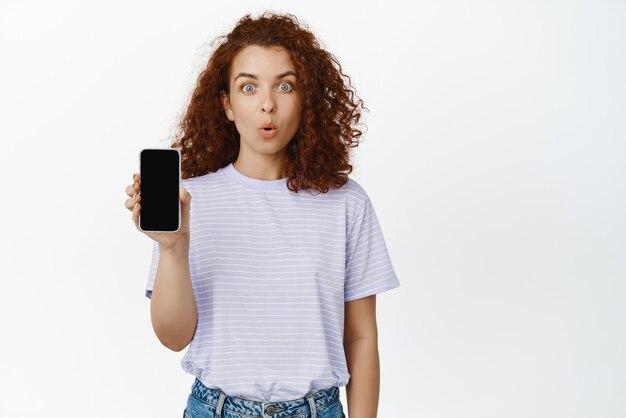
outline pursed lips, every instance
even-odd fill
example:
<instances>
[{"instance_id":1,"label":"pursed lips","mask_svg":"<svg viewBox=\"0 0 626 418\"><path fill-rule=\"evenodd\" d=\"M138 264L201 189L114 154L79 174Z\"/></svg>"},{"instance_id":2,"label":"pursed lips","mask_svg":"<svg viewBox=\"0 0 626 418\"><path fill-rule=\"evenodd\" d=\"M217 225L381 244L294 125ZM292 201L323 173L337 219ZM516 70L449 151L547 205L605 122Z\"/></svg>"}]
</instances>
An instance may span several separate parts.
<instances>
[{"instance_id":1,"label":"pursed lips","mask_svg":"<svg viewBox=\"0 0 626 418\"><path fill-rule=\"evenodd\" d=\"M277 129L276 127L265 126L258 129L260 133L264 138L268 138L272 137L276 135Z\"/></svg>"}]
</instances>

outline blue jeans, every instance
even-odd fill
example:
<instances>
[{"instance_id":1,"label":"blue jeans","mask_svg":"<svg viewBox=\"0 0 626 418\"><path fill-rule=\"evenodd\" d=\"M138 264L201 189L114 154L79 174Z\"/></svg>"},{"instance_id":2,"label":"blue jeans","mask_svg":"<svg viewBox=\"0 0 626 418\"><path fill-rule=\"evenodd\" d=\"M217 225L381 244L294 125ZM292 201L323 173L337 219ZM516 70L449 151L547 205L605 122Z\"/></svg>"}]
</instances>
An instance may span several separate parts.
<instances>
[{"instance_id":1,"label":"blue jeans","mask_svg":"<svg viewBox=\"0 0 626 418\"><path fill-rule=\"evenodd\" d=\"M298 399L282 401L266 402L258 401L227 395L219 389L207 388L197 377L192 386L191 393L188 397L187 404L183 414L183 418L345 418L340 398L339 387L335 386L314 393L308 396Z\"/></svg>"}]
</instances>

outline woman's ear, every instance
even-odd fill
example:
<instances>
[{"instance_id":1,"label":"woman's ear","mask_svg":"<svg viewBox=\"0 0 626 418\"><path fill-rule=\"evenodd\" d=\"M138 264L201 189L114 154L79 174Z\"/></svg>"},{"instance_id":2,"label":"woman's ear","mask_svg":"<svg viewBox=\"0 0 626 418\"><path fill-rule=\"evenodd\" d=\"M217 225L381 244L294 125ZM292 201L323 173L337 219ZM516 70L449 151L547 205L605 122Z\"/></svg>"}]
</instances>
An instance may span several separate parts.
<instances>
[{"instance_id":1,"label":"woman's ear","mask_svg":"<svg viewBox=\"0 0 626 418\"><path fill-rule=\"evenodd\" d=\"M224 111L225 111L226 115L230 121L234 121L234 117L231 106L230 102L229 95L227 94L223 91L221 91L221 100Z\"/></svg>"}]
</instances>

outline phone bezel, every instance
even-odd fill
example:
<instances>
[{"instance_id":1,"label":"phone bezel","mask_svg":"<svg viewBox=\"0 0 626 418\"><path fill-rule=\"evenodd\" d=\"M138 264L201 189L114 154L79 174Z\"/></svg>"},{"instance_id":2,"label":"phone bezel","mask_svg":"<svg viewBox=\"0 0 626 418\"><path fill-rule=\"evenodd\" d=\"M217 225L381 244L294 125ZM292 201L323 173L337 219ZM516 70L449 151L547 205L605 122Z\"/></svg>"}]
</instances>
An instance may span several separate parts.
<instances>
[{"instance_id":1,"label":"phone bezel","mask_svg":"<svg viewBox=\"0 0 626 418\"><path fill-rule=\"evenodd\" d=\"M141 194L141 159L143 151L149 151L153 150L160 151L175 151L178 155L178 189L180 194L181 183L182 169L182 159L181 154L179 150L174 148L142 148L138 154L138 160L140 179L139 178L140 187L139 194ZM138 227L142 232L169 233L175 233L179 231L181 227L181 207L180 196L178 199L178 229L171 231L145 230L141 227L141 211L139 214Z\"/></svg>"}]
</instances>

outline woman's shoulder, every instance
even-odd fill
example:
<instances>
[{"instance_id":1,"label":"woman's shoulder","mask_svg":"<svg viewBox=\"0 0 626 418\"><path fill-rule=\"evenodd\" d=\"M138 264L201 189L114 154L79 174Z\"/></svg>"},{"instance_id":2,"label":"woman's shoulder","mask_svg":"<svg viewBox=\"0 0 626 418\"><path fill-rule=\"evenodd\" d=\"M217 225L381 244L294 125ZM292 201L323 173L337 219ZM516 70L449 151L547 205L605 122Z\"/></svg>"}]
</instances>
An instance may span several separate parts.
<instances>
[{"instance_id":1,"label":"woman's shoulder","mask_svg":"<svg viewBox=\"0 0 626 418\"><path fill-rule=\"evenodd\" d=\"M363 186L356 180L354 178L348 177L348 181L347 182L344 186L349 193L357 194L362 196L367 194Z\"/></svg>"},{"instance_id":2,"label":"woman's shoulder","mask_svg":"<svg viewBox=\"0 0 626 418\"><path fill-rule=\"evenodd\" d=\"M364 187L356 180L352 178L348 178L348 182L344 185L346 196L346 202L351 203L353 207L358 208L363 207L368 200L369 200L369 196Z\"/></svg>"}]
</instances>

